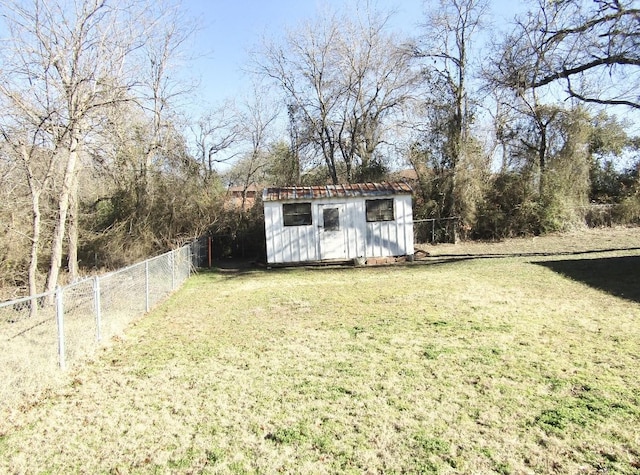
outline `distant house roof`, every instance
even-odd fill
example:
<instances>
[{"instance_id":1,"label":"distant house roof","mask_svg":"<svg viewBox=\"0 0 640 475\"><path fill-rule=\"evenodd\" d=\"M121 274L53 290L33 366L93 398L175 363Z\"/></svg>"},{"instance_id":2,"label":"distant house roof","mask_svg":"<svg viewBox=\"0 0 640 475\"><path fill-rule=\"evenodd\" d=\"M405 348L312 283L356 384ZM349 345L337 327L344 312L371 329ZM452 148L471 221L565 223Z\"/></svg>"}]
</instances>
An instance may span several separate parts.
<instances>
[{"instance_id":1,"label":"distant house roof","mask_svg":"<svg viewBox=\"0 0 640 475\"><path fill-rule=\"evenodd\" d=\"M412 169L406 169L397 171L390 174L390 177L394 180L405 180L410 182L413 181L417 181L418 177L415 169L411 168Z\"/></svg>"},{"instance_id":2,"label":"distant house roof","mask_svg":"<svg viewBox=\"0 0 640 475\"><path fill-rule=\"evenodd\" d=\"M411 194L413 190L407 183L401 182L383 182L379 183L369 183L334 185L310 186L276 187L266 188L263 192L263 201L310 200L308 199L343 197L367 197L384 196L396 194Z\"/></svg>"},{"instance_id":3,"label":"distant house roof","mask_svg":"<svg viewBox=\"0 0 640 475\"><path fill-rule=\"evenodd\" d=\"M255 193L260 190L260 189L257 184L253 183L252 183L247 186L243 186L239 185L229 186L228 191L231 193L237 194L250 193Z\"/></svg>"},{"instance_id":4,"label":"distant house roof","mask_svg":"<svg viewBox=\"0 0 640 475\"><path fill-rule=\"evenodd\" d=\"M261 189L257 184L253 183L247 186L231 186L228 188L227 197L224 205L226 209L230 209L241 208L245 210L252 208L255 204L258 193Z\"/></svg>"}]
</instances>

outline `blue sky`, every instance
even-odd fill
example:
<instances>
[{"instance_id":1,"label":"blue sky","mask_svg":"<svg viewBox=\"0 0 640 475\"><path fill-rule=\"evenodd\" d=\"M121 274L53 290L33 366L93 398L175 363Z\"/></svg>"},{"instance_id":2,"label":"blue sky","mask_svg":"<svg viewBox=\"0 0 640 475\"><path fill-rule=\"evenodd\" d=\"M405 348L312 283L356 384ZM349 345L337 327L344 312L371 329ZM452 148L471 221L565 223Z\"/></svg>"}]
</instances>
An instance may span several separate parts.
<instances>
[{"instance_id":1,"label":"blue sky","mask_svg":"<svg viewBox=\"0 0 640 475\"><path fill-rule=\"evenodd\" d=\"M199 21L201 28L195 39L195 53L200 56L195 62L191 71L201 82L198 100L198 107L206 108L222 102L226 98L238 97L248 90L249 83L241 68L247 61L249 50L259 44L263 36L275 36L303 21L312 17L327 6L338 8L346 4L350 4L350 0L185 0L183 4L188 10L188 14L193 16ZM395 11L392 21L393 27L408 34L415 33L417 24L423 20L423 0L376 0L377 9ZM496 24L504 24L506 20L512 18L518 8L522 8L523 2L515 0L493 0L492 7Z\"/></svg>"}]
</instances>

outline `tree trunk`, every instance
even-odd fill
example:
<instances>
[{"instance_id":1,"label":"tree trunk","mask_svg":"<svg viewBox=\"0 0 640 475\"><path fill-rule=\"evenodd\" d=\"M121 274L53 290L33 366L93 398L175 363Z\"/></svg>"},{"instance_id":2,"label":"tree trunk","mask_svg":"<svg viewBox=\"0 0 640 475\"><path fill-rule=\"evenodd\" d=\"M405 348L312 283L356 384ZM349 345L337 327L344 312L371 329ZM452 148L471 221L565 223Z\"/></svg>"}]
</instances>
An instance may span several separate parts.
<instances>
[{"instance_id":1,"label":"tree trunk","mask_svg":"<svg viewBox=\"0 0 640 475\"><path fill-rule=\"evenodd\" d=\"M41 218L39 201L40 195L39 191L32 193L32 228L31 251L28 275L29 295L37 295L37 278L38 258L41 224ZM30 317L36 318L38 306L36 300L32 300L30 303Z\"/></svg>"},{"instance_id":2,"label":"tree trunk","mask_svg":"<svg viewBox=\"0 0 640 475\"><path fill-rule=\"evenodd\" d=\"M30 163L30 156L23 144L20 151L25 166L32 202L32 230L30 259L28 273L28 277L29 295L37 295L37 281L38 253L40 240L41 226L40 198L41 188L38 188L36 182ZM38 308L36 299L30 302L30 317L36 318Z\"/></svg>"},{"instance_id":3,"label":"tree trunk","mask_svg":"<svg viewBox=\"0 0 640 475\"><path fill-rule=\"evenodd\" d=\"M57 222L54 231L51 248L51 257L50 266L47 278L46 290L50 295L47 300L53 302L53 292L57 285L62 262L63 246L70 200L76 179L76 164L78 157L78 149L79 143L76 130L72 128L70 132L71 137L68 156L64 176L62 188L59 198Z\"/></svg>"},{"instance_id":4,"label":"tree trunk","mask_svg":"<svg viewBox=\"0 0 640 475\"><path fill-rule=\"evenodd\" d=\"M546 124L540 123L540 143L538 152L538 156L539 162L538 161L539 171L539 187L538 194L541 198L545 192L546 170L547 137L547 133Z\"/></svg>"},{"instance_id":5,"label":"tree trunk","mask_svg":"<svg viewBox=\"0 0 640 475\"><path fill-rule=\"evenodd\" d=\"M78 180L77 174L74 174L73 186L70 195L69 215L68 240L68 269L70 282L75 282L77 279L79 274L78 255L78 229L79 225L78 220Z\"/></svg>"}]
</instances>

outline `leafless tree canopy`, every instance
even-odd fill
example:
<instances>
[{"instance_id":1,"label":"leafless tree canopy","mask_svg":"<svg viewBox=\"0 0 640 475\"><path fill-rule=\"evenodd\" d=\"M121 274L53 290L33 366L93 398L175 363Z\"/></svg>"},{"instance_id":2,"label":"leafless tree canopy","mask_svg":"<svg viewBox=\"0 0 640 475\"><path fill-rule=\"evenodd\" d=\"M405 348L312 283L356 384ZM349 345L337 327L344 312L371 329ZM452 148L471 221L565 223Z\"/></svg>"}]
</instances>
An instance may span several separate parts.
<instances>
[{"instance_id":1,"label":"leafless tree canopy","mask_svg":"<svg viewBox=\"0 0 640 475\"><path fill-rule=\"evenodd\" d=\"M275 42L268 43L254 56L254 64L259 73L275 81L281 88L293 127L299 135L298 145L307 148L320 156L334 184L341 180L352 181L357 175L357 170L365 170L378 158L377 153L381 144L390 139L388 135L397 116L412 98L418 77L411 63L411 56L387 30L388 16L365 10L356 10L351 16L334 14L304 24L288 33L283 43Z\"/></svg>"},{"instance_id":2,"label":"leafless tree canopy","mask_svg":"<svg viewBox=\"0 0 640 475\"><path fill-rule=\"evenodd\" d=\"M44 0L18 2L2 1L4 26L10 34L3 42L0 58L3 73L0 80L0 96L6 111L1 118L4 138L24 166L31 194L33 219L31 268L36 270L40 241L40 195L48 187L57 208L54 217L46 290L51 291L57 284L65 248L71 279L78 274L79 189L83 186L80 170L86 166L87 157L100 155L95 148L97 138L109 124L108 119L125 104L137 105L150 113L151 135L142 164L142 186L146 186L145 176L168 128L165 122L167 104L177 92L166 78L171 61L190 31L175 21L166 6L139 1L128 2ZM30 273L31 289L35 288L35 271ZM36 180L36 170L50 170Z\"/></svg>"},{"instance_id":3,"label":"leafless tree canopy","mask_svg":"<svg viewBox=\"0 0 640 475\"><path fill-rule=\"evenodd\" d=\"M640 108L638 89L640 85L640 10L633 0L614 1L604 0L585 1L581 0L568 0L557 2L540 2L530 15L519 20L513 33L504 40L504 52L499 64L503 84L514 88L525 89L557 84L563 87L568 95L583 102L604 105L623 105L636 109Z\"/></svg>"}]
</instances>

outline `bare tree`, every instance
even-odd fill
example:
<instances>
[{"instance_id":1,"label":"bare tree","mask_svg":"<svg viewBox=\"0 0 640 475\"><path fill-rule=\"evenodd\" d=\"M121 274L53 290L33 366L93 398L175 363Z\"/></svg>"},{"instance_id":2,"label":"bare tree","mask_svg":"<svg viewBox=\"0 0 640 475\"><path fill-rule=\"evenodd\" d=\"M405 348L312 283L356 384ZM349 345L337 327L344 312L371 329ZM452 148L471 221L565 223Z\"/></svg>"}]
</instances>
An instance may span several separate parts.
<instances>
[{"instance_id":1,"label":"bare tree","mask_svg":"<svg viewBox=\"0 0 640 475\"><path fill-rule=\"evenodd\" d=\"M216 164L229 161L237 156L237 152L231 152L232 147L240 140L240 123L236 106L231 103L227 103L202 115L191 128L191 132L194 137L196 149L195 154L201 163L205 178L211 178L216 172Z\"/></svg>"},{"instance_id":2,"label":"bare tree","mask_svg":"<svg viewBox=\"0 0 640 475\"><path fill-rule=\"evenodd\" d=\"M230 183L242 187L242 195L241 210L245 210L247 190L250 186L260 183L267 172L267 163L271 133L274 123L278 116L278 109L267 99L268 95L256 85L254 85L253 94L243 105L243 110L239 113L240 120L238 132L239 145L243 151L241 158L234 166L228 176Z\"/></svg>"},{"instance_id":3,"label":"bare tree","mask_svg":"<svg viewBox=\"0 0 640 475\"><path fill-rule=\"evenodd\" d=\"M510 139L509 152L505 142L504 153L511 153L512 158L519 159L521 167L527 167L534 176L538 197L544 194L548 163L553 154L554 136L563 108L553 103L553 97L545 92L542 79L548 69L548 61L559 54L557 43L545 41L545 30L540 23L542 18L548 24L555 24L558 20L559 10L551 10L548 16L544 11L537 15L530 15L516 20L516 28L498 43L493 45L493 57L485 66L483 73L487 85L498 97L499 105L512 119L507 123L503 123L500 132L505 140Z\"/></svg>"},{"instance_id":4,"label":"bare tree","mask_svg":"<svg viewBox=\"0 0 640 475\"><path fill-rule=\"evenodd\" d=\"M513 49L520 52L519 60L506 62L503 66L503 83L515 89L530 89L556 85L563 86L568 96L584 102L602 105L620 105L640 109L638 74L640 63L640 11L635 0L595 0L591 2L580 0L568 0L556 2L538 2L536 9L517 21L514 32L509 36Z\"/></svg>"},{"instance_id":5,"label":"bare tree","mask_svg":"<svg viewBox=\"0 0 640 475\"><path fill-rule=\"evenodd\" d=\"M192 90L193 86L177 79L172 73L183 59L185 46L196 30L196 25L186 19L178 6L161 0L161 3L147 2L147 21L144 32L144 44L140 49L142 60L142 65L136 90L137 94L136 100L150 118L149 136L140 173L138 196L138 210L140 217L148 212L147 200L150 196L148 174L154 163L163 161L158 157L164 153L173 133L172 127L176 122L176 118L172 116L174 102Z\"/></svg>"},{"instance_id":6,"label":"bare tree","mask_svg":"<svg viewBox=\"0 0 640 475\"><path fill-rule=\"evenodd\" d=\"M424 61L425 79L431 92L425 99L429 138L425 139L426 156L431 158L441 183L438 193L445 198L440 206L444 215L461 217L465 221L472 218L473 199L464 193L469 184L461 180L461 171L474 169L475 163L473 159L477 151L477 145L470 134L474 115L474 102L469 95L469 85L472 74L470 67L470 52L480 30L488 8L486 0L444 0L430 6L423 28L425 33L413 47L414 56Z\"/></svg>"},{"instance_id":7,"label":"bare tree","mask_svg":"<svg viewBox=\"0 0 640 475\"><path fill-rule=\"evenodd\" d=\"M3 20L10 34L2 50L0 59L4 74L0 80L0 92L12 105L16 114L34 123L40 122L49 144L61 161L62 175L56 194L57 214L51 245L51 258L45 291L51 292L57 284L67 237L69 273L72 280L77 274L78 220L78 176L79 164L83 156L95 156L91 149L96 140L90 138L103 126L107 111L124 102L138 103L150 111L152 135L140 171L144 176L166 129L163 118L170 99L180 93L169 79L170 61L192 32L189 28L183 29L180 16L175 9L159 8L145 0L135 0L125 3L114 3L103 0L30 0L26 1L2 0L0 4L4 10ZM150 72L145 73L144 66L150 66Z\"/></svg>"},{"instance_id":8,"label":"bare tree","mask_svg":"<svg viewBox=\"0 0 640 475\"><path fill-rule=\"evenodd\" d=\"M410 55L387 30L389 16L358 7L347 15L334 14L322 17L314 23L309 22L288 33L283 44L271 43L258 53L255 62L259 73L272 79L282 88L297 146L306 145L319 153L332 181L337 184L341 179L350 181L357 177L357 169L367 168L385 139L394 116L412 98L417 76L411 66Z\"/></svg>"},{"instance_id":9,"label":"bare tree","mask_svg":"<svg viewBox=\"0 0 640 475\"><path fill-rule=\"evenodd\" d=\"M121 19L135 15L133 10L123 10L109 5L103 0L87 0L70 4L60 1L33 0L29 5L24 2L2 2L6 12L5 21L11 34L10 45L4 51L3 66L10 75L5 75L1 86L3 94L10 98L24 116L41 118L54 146L64 161L64 169L61 186L57 194L58 214L52 240L51 259L46 287L49 292L55 288L62 262L63 248L70 205L77 190L77 166L87 132L92 127L97 111L125 98L131 85L123 82L128 64L125 59L140 46L135 32L124 28Z\"/></svg>"},{"instance_id":10,"label":"bare tree","mask_svg":"<svg viewBox=\"0 0 640 475\"><path fill-rule=\"evenodd\" d=\"M317 146L334 183L338 183L337 146L333 132L331 115L339 100L340 94L336 72L330 68L335 62L331 46L339 33L336 21L325 22L315 25L306 25L294 33L288 34L284 45L273 43L265 45L263 50L258 52L255 59L258 72L274 80L282 89L295 113L290 118L300 124L297 128L302 130L307 142Z\"/></svg>"},{"instance_id":11,"label":"bare tree","mask_svg":"<svg viewBox=\"0 0 640 475\"><path fill-rule=\"evenodd\" d=\"M41 246L42 214L41 203L42 199L50 190L55 173L57 160L55 151L52 147L45 132L42 128L44 121L33 123L30 117L15 116L9 113L14 108L7 104L7 112L1 117L0 130L0 135L4 141L5 149L11 156L12 161L19 165L27 184L31 203L31 216L30 253L28 271L28 289L30 296L38 293L37 283L38 259ZM37 312L37 303L33 301L30 308L30 315L35 316Z\"/></svg>"}]
</instances>

